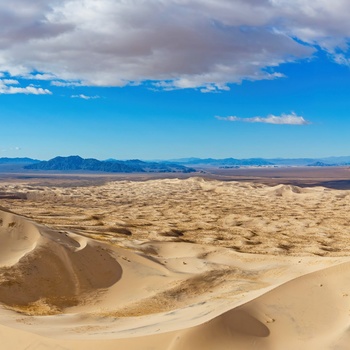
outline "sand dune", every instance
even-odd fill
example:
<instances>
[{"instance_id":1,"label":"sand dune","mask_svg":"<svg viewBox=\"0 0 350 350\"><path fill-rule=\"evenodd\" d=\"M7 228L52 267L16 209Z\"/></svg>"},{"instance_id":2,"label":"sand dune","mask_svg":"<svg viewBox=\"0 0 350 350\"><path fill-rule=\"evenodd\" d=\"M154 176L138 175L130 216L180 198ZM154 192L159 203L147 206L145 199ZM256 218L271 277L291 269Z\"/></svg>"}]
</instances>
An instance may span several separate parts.
<instances>
[{"instance_id":1,"label":"sand dune","mask_svg":"<svg viewBox=\"0 0 350 350\"><path fill-rule=\"evenodd\" d=\"M157 350L234 349L350 349L350 256L348 252L348 217L350 191L329 190L321 187L301 188L290 185L268 186L250 183L208 181L198 178L185 180L155 180L143 182L120 181L95 186L73 187L45 186L29 184L4 184L0 191L21 193L15 199L3 198L2 205L9 209L0 209L0 332L3 346L7 349L153 349Z\"/></svg>"},{"instance_id":2,"label":"sand dune","mask_svg":"<svg viewBox=\"0 0 350 350\"><path fill-rule=\"evenodd\" d=\"M76 305L99 289L109 287L120 279L122 272L121 266L108 252L102 245L94 245L93 242L86 243L87 239L82 237L75 239L76 235L47 229L8 212L0 212L1 229L0 233L1 247L1 271L0 302L12 309L29 314L53 314L58 313L68 305Z\"/></svg>"},{"instance_id":3,"label":"sand dune","mask_svg":"<svg viewBox=\"0 0 350 350\"><path fill-rule=\"evenodd\" d=\"M178 349L211 349L215 348L228 349L349 349L350 300L347 292L350 290L350 262L342 264L294 279L243 305L226 312L206 323L186 331L178 342ZM220 339L220 344L217 348L217 339Z\"/></svg>"}]
</instances>

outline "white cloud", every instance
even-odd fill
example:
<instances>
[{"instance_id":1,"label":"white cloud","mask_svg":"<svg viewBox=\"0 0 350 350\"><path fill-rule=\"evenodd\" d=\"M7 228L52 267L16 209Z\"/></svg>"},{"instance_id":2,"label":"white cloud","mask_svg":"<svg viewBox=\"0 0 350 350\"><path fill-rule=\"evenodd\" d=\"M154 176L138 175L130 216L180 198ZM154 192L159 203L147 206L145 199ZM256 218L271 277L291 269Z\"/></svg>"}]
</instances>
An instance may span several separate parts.
<instances>
[{"instance_id":1,"label":"white cloud","mask_svg":"<svg viewBox=\"0 0 350 350\"><path fill-rule=\"evenodd\" d=\"M51 81L57 79L57 77L55 75L46 73L35 73L33 74L28 74L24 76L25 79L30 80L38 80Z\"/></svg>"},{"instance_id":2,"label":"white cloud","mask_svg":"<svg viewBox=\"0 0 350 350\"><path fill-rule=\"evenodd\" d=\"M96 95L94 96L89 96L82 94L78 94L80 95L72 95L71 98L78 98L86 100L95 99L97 99L101 97Z\"/></svg>"},{"instance_id":3,"label":"white cloud","mask_svg":"<svg viewBox=\"0 0 350 350\"><path fill-rule=\"evenodd\" d=\"M53 93L50 90L41 88L42 87L34 87L36 86L30 85L25 87L11 86L13 85L17 85L20 83L16 80L10 79L0 79L0 94L23 94L44 95L49 95Z\"/></svg>"},{"instance_id":4,"label":"white cloud","mask_svg":"<svg viewBox=\"0 0 350 350\"><path fill-rule=\"evenodd\" d=\"M50 84L53 86L62 87L69 87L84 86L84 84L80 82L68 81L70 82L58 81L54 80L53 82L52 80Z\"/></svg>"},{"instance_id":5,"label":"white cloud","mask_svg":"<svg viewBox=\"0 0 350 350\"><path fill-rule=\"evenodd\" d=\"M277 67L283 63L311 57L319 45L340 64L348 64L347 50L350 33L350 22L348 18L350 2L346 0L248 0L175 0L130 1L116 0L38 0L34 2L25 0L12 0L0 3L0 71L6 72L9 78L23 77L28 79L49 80L55 86L84 85L107 86L123 86L149 80L159 84L156 88L169 89L199 88L204 92L216 91L227 88L227 83L240 83L243 79L254 80L281 78Z\"/></svg>"},{"instance_id":6,"label":"white cloud","mask_svg":"<svg viewBox=\"0 0 350 350\"><path fill-rule=\"evenodd\" d=\"M7 85L17 85L20 83L17 80L13 79L3 79L1 80L2 84Z\"/></svg>"},{"instance_id":7,"label":"white cloud","mask_svg":"<svg viewBox=\"0 0 350 350\"><path fill-rule=\"evenodd\" d=\"M301 116L299 116L292 112L291 114L284 114L277 116L271 114L266 117L258 117L260 116L249 118L243 118L235 116L231 116L225 117L216 116L217 119L220 120L235 122L258 123L272 124L285 125L306 125L312 123L308 121Z\"/></svg>"},{"instance_id":8,"label":"white cloud","mask_svg":"<svg viewBox=\"0 0 350 350\"><path fill-rule=\"evenodd\" d=\"M2 93L9 94L24 94L43 95L51 95L52 93L50 90L36 87L32 86L22 87L12 87L13 86L10 87Z\"/></svg>"}]
</instances>

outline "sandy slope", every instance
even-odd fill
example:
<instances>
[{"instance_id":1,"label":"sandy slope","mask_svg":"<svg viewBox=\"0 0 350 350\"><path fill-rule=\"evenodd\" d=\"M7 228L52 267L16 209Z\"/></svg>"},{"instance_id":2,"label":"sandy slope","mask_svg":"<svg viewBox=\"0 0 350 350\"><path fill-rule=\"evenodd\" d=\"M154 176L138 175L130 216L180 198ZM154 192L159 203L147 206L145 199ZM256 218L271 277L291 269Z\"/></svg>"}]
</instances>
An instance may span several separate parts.
<instances>
[{"instance_id":1,"label":"sandy slope","mask_svg":"<svg viewBox=\"0 0 350 350\"><path fill-rule=\"evenodd\" d=\"M158 180L143 182L114 182L103 185L71 188L8 183L0 190L25 194L28 199L3 200L1 204L28 217L24 218L5 209L0 211L0 336L5 349L155 349L159 350L228 349L350 349L350 258L348 254L348 226L349 192L314 188L303 189L288 185L269 186L190 179L186 180Z\"/></svg>"}]
</instances>

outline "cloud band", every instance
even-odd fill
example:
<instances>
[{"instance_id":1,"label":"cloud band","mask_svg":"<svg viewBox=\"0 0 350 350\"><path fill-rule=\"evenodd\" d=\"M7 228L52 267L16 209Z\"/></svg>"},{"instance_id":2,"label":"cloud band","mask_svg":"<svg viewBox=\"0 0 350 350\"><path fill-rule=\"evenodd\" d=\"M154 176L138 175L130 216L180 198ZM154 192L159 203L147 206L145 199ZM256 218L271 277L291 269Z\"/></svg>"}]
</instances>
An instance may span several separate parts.
<instances>
[{"instance_id":1,"label":"cloud band","mask_svg":"<svg viewBox=\"0 0 350 350\"><path fill-rule=\"evenodd\" d=\"M242 118L235 116L230 116L226 117L216 116L215 118L219 120L234 122L257 123L273 124L280 125L307 125L312 123L308 121L301 116L297 116L294 112L290 114L284 114L277 116L271 114L266 117L262 117L258 116L250 118Z\"/></svg>"}]
</instances>

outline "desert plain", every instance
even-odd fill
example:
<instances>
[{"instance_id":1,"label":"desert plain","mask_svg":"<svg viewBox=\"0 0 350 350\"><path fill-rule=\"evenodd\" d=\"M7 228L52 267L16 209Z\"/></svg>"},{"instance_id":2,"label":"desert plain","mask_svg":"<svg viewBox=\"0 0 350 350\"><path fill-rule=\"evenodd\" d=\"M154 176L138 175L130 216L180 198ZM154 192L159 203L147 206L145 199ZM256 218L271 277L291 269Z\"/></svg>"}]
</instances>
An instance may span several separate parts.
<instances>
[{"instance_id":1,"label":"desert plain","mask_svg":"<svg viewBox=\"0 0 350 350\"><path fill-rule=\"evenodd\" d=\"M130 350L313 349L350 349L350 168L300 171L290 170L223 171L185 176L132 176L0 174L0 331L2 348L19 350L122 349Z\"/></svg>"}]
</instances>

